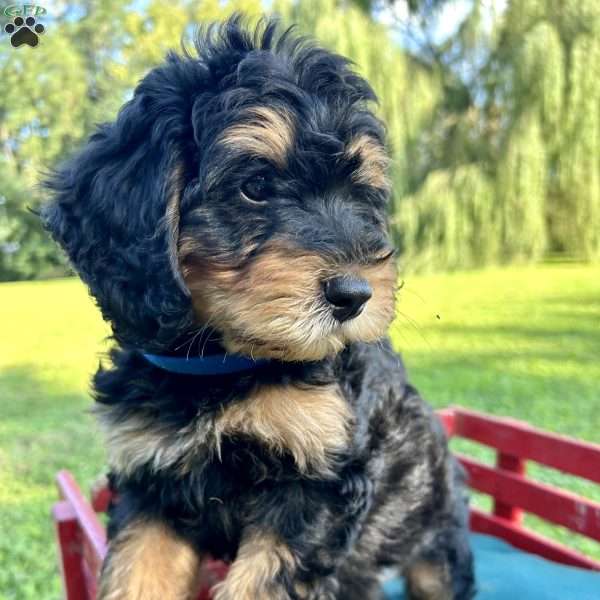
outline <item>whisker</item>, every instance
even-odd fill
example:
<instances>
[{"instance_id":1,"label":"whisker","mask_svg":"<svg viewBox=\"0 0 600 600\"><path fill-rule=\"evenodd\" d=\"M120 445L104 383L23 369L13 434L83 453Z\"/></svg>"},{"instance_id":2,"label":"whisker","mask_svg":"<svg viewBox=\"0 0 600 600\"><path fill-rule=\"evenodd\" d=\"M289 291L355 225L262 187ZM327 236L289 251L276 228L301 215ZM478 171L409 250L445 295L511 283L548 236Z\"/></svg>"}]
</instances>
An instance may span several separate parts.
<instances>
[{"instance_id":1,"label":"whisker","mask_svg":"<svg viewBox=\"0 0 600 600\"><path fill-rule=\"evenodd\" d=\"M407 345L410 345L410 339L406 336L404 328L400 328L399 323L394 323L389 329L389 333L395 335L393 336L398 335L402 338L402 342Z\"/></svg>"},{"instance_id":2,"label":"whisker","mask_svg":"<svg viewBox=\"0 0 600 600\"><path fill-rule=\"evenodd\" d=\"M429 309L430 307L431 309L431 304L421 295L415 291L407 287L403 287L405 288L400 288L419 299L421 303ZM436 319L440 319L439 312L434 312ZM395 299L398 300L398 298Z\"/></svg>"},{"instance_id":3,"label":"whisker","mask_svg":"<svg viewBox=\"0 0 600 600\"><path fill-rule=\"evenodd\" d=\"M179 350L187 344L192 344L195 339L200 331L202 330L202 327L199 327L196 332L191 332L191 336L176 347L175 346L175 350Z\"/></svg>"},{"instance_id":4,"label":"whisker","mask_svg":"<svg viewBox=\"0 0 600 600\"><path fill-rule=\"evenodd\" d=\"M424 342L428 345L429 349L433 349L429 341L422 332L421 328L417 322L406 314L402 312L397 310L395 313L405 319L408 324L416 331ZM399 327L399 324L396 324L395 327Z\"/></svg>"},{"instance_id":5,"label":"whisker","mask_svg":"<svg viewBox=\"0 0 600 600\"><path fill-rule=\"evenodd\" d=\"M189 344L186 354L186 360L188 360L189 359L190 353L194 343L198 336L202 334L203 328L200 328L196 334L194 335Z\"/></svg>"},{"instance_id":6,"label":"whisker","mask_svg":"<svg viewBox=\"0 0 600 600\"><path fill-rule=\"evenodd\" d=\"M208 334L202 346L201 351L199 355L201 358L204 356L204 352L207 344L211 339L214 332L215 334L216 330L216 329L212 327L209 328ZM208 326L210 322L210 318L206 325L208 328Z\"/></svg>"}]
</instances>

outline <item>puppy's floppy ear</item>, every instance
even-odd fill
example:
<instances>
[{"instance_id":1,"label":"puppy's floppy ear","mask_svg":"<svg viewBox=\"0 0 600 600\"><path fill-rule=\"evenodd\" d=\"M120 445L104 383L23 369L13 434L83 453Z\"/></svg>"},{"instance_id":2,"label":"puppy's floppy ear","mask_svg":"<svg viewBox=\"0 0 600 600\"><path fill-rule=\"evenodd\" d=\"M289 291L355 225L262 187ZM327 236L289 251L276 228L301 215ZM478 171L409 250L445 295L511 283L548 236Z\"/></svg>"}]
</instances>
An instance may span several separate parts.
<instances>
[{"instance_id":1,"label":"puppy's floppy ear","mask_svg":"<svg viewBox=\"0 0 600 600\"><path fill-rule=\"evenodd\" d=\"M179 199L189 178L197 150L194 144L191 117L194 95L205 86L206 70L200 63L172 55L163 67L153 70L136 89L133 99L124 106L115 123L101 126L81 152L56 172L47 183L54 200L43 210L43 219L47 228L66 251L72 263L96 299L105 318L111 322L115 336L121 343L155 351L167 349L192 323L191 303L180 273L177 257Z\"/></svg>"}]
</instances>

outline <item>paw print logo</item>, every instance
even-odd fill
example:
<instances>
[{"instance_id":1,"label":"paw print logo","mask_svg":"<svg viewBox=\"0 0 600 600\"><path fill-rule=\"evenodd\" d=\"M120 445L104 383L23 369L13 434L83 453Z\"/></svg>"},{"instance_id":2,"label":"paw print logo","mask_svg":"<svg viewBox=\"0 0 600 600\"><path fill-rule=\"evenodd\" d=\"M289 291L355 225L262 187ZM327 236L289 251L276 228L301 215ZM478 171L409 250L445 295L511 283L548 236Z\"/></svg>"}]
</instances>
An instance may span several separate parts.
<instances>
[{"instance_id":1,"label":"paw print logo","mask_svg":"<svg viewBox=\"0 0 600 600\"><path fill-rule=\"evenodd\" d=\"M30 16L25 19L19 16L13 18L13 22L5 25L4 29L6 33L10 35L11 45L16 48L24 44L34 47L38 45L40 35L44 33L45 29L44 25L37 23L34 17Z\"/></svg>"}]
</instances>

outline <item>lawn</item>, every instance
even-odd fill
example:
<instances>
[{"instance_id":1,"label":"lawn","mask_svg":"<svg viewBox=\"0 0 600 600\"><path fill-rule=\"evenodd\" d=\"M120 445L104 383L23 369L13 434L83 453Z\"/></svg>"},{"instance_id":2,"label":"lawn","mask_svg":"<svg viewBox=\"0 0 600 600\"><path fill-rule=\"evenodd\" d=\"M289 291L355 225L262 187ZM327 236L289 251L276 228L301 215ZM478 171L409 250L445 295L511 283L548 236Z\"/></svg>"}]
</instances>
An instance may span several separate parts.
<instances>
[{"instance_id":1,"label":"lawn","mask_svg":"<svg viewBox=\"0 0 600 600\"><path fill-rule=\"evenodd\" d=\"M403 352L412 380L434 406L459 404L500 415L510 415L551 430L592 441L600 442L600 271L596 268L573 265L546 266L407 278L399 296L399 317L391 329L395 346ZM75 280L0 285L0 322L2 341L0 348L0 599L48 600L60 597L55 552L49 513L55 494L52 477L59 468L69 468L86 488L103 469L103 451L89 414L88 378L107 346L103 340L108 332L82 286ZM562 485L600 500L600 492L590 484L561 476L549 469L532 468L533 476ZM529 523L600 558L600 547L530 519ZM467 449L489 461L490 456L475 446Z\"/></svg>"}]
</instances>

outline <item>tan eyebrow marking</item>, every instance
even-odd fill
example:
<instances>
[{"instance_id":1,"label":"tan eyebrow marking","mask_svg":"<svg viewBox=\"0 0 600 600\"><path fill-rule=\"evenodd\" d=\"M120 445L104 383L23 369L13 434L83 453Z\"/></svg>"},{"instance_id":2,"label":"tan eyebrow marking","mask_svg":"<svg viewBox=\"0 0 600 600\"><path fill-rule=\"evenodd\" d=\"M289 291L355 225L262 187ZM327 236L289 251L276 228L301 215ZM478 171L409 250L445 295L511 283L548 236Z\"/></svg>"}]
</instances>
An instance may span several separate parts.
<instances>
[{"instance_id":1,"label":"tan eyebrow marking","mask_svg":"<svg viewBox=\"0 0 600 600\"><path fill-rule=\"evenodd\" d=\"M295 130L293 118L288 112L265 107L255 107L246 111L247 120L227 128L219 139L220 143L235 150L246 152L254 156L265 158L280 167L285 166L290 151L293 145L295 134Z\"/></svg>"},{"instance_id":2,"label":"tan eyebrow marking","mask_svg":"<svg viewBox=\"0 0 600 600\"><path fill-rule=\"evenodd\" d=\"M387 175L387 171L390 160L384 148L381 144L371 137L366 135L362 135L351 141L346 150L346 156L349 158L360 158L361 163L352 175L353 180L360 184L369 185L377 188L386 190L390 188L390 183Z\"/></svg>"}]
</instances>

